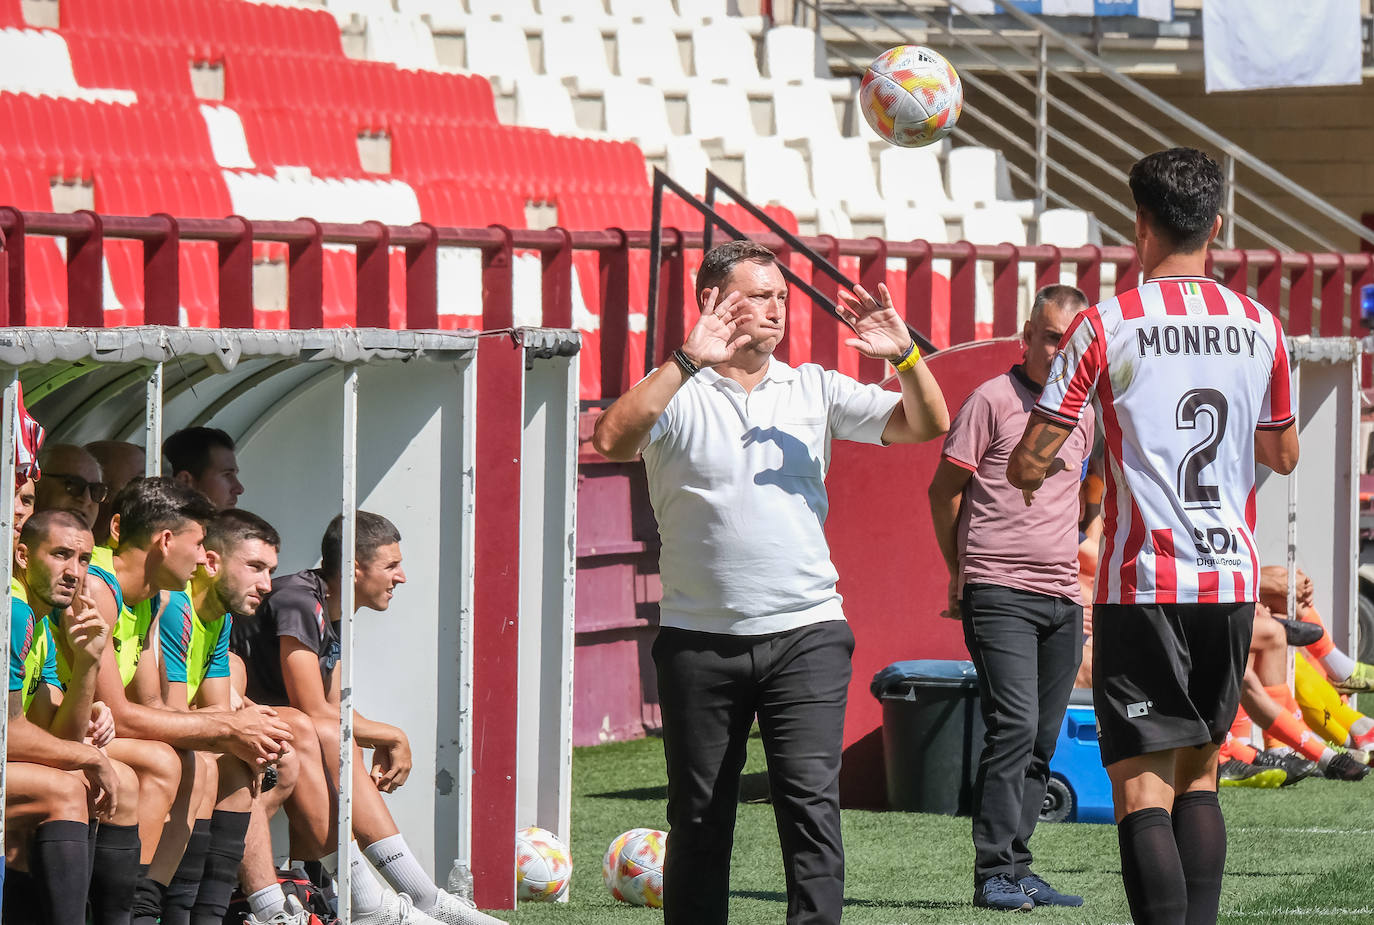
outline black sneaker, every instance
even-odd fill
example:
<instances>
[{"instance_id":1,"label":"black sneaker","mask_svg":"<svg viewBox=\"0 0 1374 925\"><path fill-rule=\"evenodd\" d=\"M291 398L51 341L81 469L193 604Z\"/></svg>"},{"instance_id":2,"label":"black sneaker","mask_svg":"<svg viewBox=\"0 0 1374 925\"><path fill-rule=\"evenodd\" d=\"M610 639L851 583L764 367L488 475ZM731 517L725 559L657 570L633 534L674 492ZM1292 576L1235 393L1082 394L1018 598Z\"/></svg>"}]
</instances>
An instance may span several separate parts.
<instances>
[{"instance_id":1,"label":"black sneaker","mask_svg":"<svg viewBox=\"0 0 1374 925\"><path fill-rule=\"evenodd\" d=\"M1290 786L1302 780L1320 773L1316 762L1311 761L1295 753L1267 750L1259 752L1253 764L1262 768L1278 768L1284 770L1287 776L1283 786Z\"/></svg>"},{"instance_id":2,"label":"black sneaker","mask_svg":"<svg viewBox=\"0 0 1374 925\"><path fill-rule=\"evenodd\" d=\"M1025 894L1030 897L1035 906L1055 906L1078 907L1083 905L1083 897L1076 895L1064 894L1056 890L1042 878L1034 873L1030 873L1019 880L1019 884Z\"/></svg>"},{"instance_id":3,"label":"black sneaker","mask_svg":"<svg viewBox=\"0 0 1374 925\"><path fill-rule=\"evenodd\" d=\"M1006 874L999 874L987 879L974 891L973 904L978 907L1010 911L1030 911L1034 904L1032 900L1015 880Z\"/></svg>"},{"instance_id":4,"label":"black sneaker","mask_svg":"<svg viewBox=\"0 0 1374 925\"><path fill-rule=\"evenodd\" d=\"M1279 767L1260 767L1231 757L1218 767L1218 783L1225 787L1245 787L1265 789L1272 789L1282 786L1287 780L1286 770Z\"/></svg>"},{"instance_id":5,"label":"black sneaker","mask_svg":"<svg viewBox=\"0 0 1374 925\"><path fill-rule=\"evenodd\" d=\"M1327 764L1323 771L1325 778L1333 780L1359 781L1369 774L1371 768L1360 763L1347 753L1342 752L1336 754Z\"/></svg>"},{"instance_id":6,"label":"black sneaker","mask_svg":"<svg viewBox=\"0 0 1374 925\"><path fill-rule=\"evenodd\" d=\"M1316 642L1321 639L1324 633L1324 629L1321 625L1299 620L1292 620L1275 616L1274 618L1285 630L1288 645L1295 647L1304 647Z\"/></svg>"}]
</instances>

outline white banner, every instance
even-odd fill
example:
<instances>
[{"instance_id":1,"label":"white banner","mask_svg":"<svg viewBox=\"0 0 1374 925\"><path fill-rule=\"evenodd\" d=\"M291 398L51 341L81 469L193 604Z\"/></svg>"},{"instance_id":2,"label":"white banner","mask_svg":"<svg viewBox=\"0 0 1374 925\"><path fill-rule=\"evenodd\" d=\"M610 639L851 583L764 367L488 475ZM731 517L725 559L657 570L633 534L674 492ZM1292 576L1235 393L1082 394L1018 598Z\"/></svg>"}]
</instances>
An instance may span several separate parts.
<instances>
[{"instance_id":1,"label":"white banner","mask_svg":"<svg viewBox=\"0 0 1374 925\"><path fill-rule=\"evenodd\" d=\"M1298 5L1288 0L1203 0L1203 16L1205 78L1207 92L1299 86L1359 84L1361 80L1360 0L1306 0Z\"/></svg>"}]
</instances>

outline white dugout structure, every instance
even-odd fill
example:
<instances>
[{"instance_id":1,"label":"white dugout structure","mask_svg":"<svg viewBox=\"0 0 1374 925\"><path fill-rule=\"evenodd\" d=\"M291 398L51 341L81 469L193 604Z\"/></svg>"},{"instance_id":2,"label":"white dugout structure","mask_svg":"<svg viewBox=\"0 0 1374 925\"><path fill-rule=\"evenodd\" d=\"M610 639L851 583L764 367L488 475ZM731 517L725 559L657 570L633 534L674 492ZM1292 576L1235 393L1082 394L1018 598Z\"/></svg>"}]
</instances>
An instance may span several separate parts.
<instances>
[{"instance_id":1,"label":"white dugout structure","mask_svg":"<svg viewBox=\"0 0 1374 925\"><path fill-rule=\"evenodd\" d=\"M221 427L235 439L245 492L240 504L271 521L284 538L278 575L318 565L320 536L332 516L345 513L344 574L351 573L353 514L359 508L384 514L400 528L406 578L387 613L352 612L352 582L343 583L343 704L407 730L415 759L411 778L386 800L412 847L442 885L454 858L471 859L478 900L485 908L511 908L514 903L514 833L519 826L540 825L568 841L570 826L578 333L535 328L482 332L351 330L267 331L142 327L111 329L0 328L0 383L4 387L0 443L6 455L0 474L0 583L7 600L12 559L16 398L21 381L26 408L48 430L48 444L123 439L148 448L148 474L158 473L163 435L193 424ZM9 619L0 622L0 652L8 652Z\"/></svg>"}]
</instances>

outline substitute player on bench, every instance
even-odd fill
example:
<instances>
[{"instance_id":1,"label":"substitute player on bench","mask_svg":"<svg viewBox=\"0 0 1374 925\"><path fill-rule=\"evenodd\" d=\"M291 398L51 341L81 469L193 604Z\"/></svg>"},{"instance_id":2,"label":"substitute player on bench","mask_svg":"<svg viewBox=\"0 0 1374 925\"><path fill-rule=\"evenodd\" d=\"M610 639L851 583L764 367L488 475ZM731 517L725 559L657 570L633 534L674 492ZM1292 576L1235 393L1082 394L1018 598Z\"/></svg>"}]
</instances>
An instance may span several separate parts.
<instances>
[{"instance_id":1,"label":"substitute player on bench","mask_svg":"<svg viewBox=\"0 0 1374 925\"><path fill-rule=\"evenodd\" d=\"M1150 155L1132 166L1129 184L1137 207L1135 243L1146 282L1082 313L1066 335L1044 391L1007 469L1010 482L1026 491L1038 490L1065 440L1094 395L1100 402L1108 458L1104 550L1097 577L1094 613L1094 696L1103 760L1112 781L1125 888L1134 920L1143 923L1213 923L1217 917L1226 846L1225 825L1215 792L1218 751L1236 712L1252 628L1260 565L1253 548L1255 460L1283 474L1292 471L1299 457L1285 342L1278 320L1258 303L1205 277L1207 247L1221 227L1222 174L1216 162L1199 150L1175 148Z\"/></svg>"}]
</instances>

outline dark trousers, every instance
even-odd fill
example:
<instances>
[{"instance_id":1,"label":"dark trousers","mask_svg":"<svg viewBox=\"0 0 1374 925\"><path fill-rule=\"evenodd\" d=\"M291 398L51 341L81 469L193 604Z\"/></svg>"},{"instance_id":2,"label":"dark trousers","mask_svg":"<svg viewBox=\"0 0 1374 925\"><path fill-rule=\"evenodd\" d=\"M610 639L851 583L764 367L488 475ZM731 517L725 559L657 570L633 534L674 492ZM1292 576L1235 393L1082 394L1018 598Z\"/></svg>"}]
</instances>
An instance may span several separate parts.
<instances>
[{"instance_id":1,"label":"dark trousers","mask_svg":"<svg viewBox=\"0 0 1374 925\"><path fill-rule=\"evenodd\" d=\"M838 793L843 724L854 639L847 622L830 621L768 636L734 636L661 628L654 644L668 778L667 816L670 824L664 874L664 925L727 925L730 863L741 770L746 758L746 743L756 714L761 729L774 811L782 848L788 895L787 925L831 925L840 921L843 898L843 860Z\"/></svg>"},{"instance_id":2,"label":"dark trousers","mask_svg":"<svg viewBox=\"0 0 1374 925\"><path fill-rule=\"evenodd\" d=\"M1002 872L1018 879L1028 873L1032 858L1029 842L1041 811L1053 755L1082 652L1082 606L1067 599L994 585L966 583L961 604L966 645L977 669L981 708L987 731L975 782L972 831L975 850L975 884Z\"/></svg>"}]
</instances>

